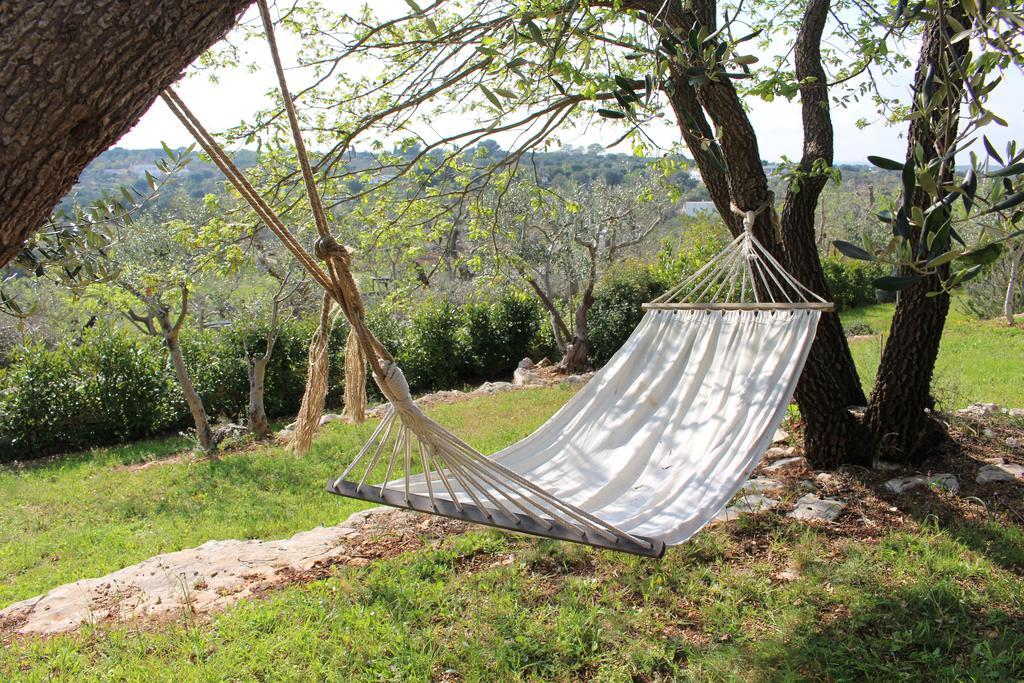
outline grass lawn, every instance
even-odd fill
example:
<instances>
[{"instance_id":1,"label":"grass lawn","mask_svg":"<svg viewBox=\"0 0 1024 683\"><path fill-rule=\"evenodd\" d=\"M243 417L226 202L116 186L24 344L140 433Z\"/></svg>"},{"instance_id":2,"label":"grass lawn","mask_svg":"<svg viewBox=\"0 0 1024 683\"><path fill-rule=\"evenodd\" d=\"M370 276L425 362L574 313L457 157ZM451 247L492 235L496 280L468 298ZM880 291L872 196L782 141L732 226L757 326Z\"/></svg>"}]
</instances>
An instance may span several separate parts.
<instances>
[{"instance_id":1,"label":"grass lawn","mask_svg":"<svg viewBox=\"0 0 1024 683\"><path fill-rule=\"evenodd\" d=\"M964 313L954 298L946 323L933 379L933 392L943 408L954 409L978 402L992 402L1011 407L1024 407L1024 327L1010 328L1001 320L981 321ZM851 349L865 387L865 391L869 392L880 361L879 333L887 335L894 308L893 304L879 304L841 313L844 325L859 323L867 324L875 334L874 338L852 340Z\"/></svg>"},{"instance_id":2,"label":"grass lawn","mask_svg":"<svg viewBox=\"0 0 1024 683\"><path fill-rule=\"evenodd\" d=\"M62 583L105 574L163 552L193 547L211 539L276 539L318 526L336 524L369 504L328 494L322 488L329 478L338 476L372 431L372 423L356 427L332 426L322 431L308 455L298 459L279 447L266 447L240 454L232 454L215 463L194 461L132 469L131 465L179 452L187 446L183 439L159 440L100 450L16 469L0 466L0 606L42 593ZM541 424L572 394L570 388L500 394L490 400L438 406L429 412L485 453L521 439Z\"/></svg>"},{"instance_id":3,"label":"grass lawn","mask_svg":"<svg viewBox=\"0 0 1024 683\"><path fill-rule=\"evenodd\" d=\"M210 618L183 617L172 624L89 627L77 635L11 640L0 649L0 680L203 680L475 681L846 680L1018 680L1024 677L1024 530L1013 518L905 513L906 523L881 526L866 519L838 528L812 528L771 513L703 531L690 543L671 549L661 562L491 531L477 531L447 539L436 547L357 567L336 567L323 578L277 590L262 599L246 601ZM373 428L334 424L325 429L309 455L298 459L275 447L254 447L212 463L184 460L141 467L143 463L180 452L187 444L181 439L158 440L56 459L20 468L0 467L0 607L79 578L98 576L157 554L224 538L280 538L322 524L336 524L364 504L326 494L321 484L340 472ZM953 315L943 345L938 379L956 377L967 394L959 403L985 399L1024 407L1022 334ZM431 408L434 417L486 453L531 433L572 394L564 387L509 393ZM870 307L843 316L881 329L891 307ZM854 344L860 367L869 370L878 345L870 340ZM983 357L991 349L1000 363Z\"/></svg>"}]
</instances>

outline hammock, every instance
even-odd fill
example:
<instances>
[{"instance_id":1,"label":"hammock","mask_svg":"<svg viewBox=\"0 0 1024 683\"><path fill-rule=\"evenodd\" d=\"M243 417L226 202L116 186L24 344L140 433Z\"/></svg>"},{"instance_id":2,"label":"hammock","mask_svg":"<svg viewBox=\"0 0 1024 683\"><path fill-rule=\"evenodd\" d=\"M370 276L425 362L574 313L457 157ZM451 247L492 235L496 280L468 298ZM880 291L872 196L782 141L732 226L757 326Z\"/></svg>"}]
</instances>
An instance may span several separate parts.
<instances>
[{"instance_id":1,"label":"hammock","mask_svg":"<svg viewBox=\"0 0 1024 683\"><path fill-rule=\"evenodd\" d=\"M327 483L331 493L511 530L659 558L667 545L683 543L716 515L737 492L761 458L781 422L812 343L820 315L833 307L793 278L752 233L755 219L767 210L775 220L772 196L756 211L732 210L743 217L744 229L734 241L693 276L645 307L646 315L623 347L595 377L542 427L523 440L487 458L425 415L412 400L407 382L392 356L365 325L359 292L351 272L351 252L337 244L331 236L274 39L272 22L265 0L258 1L318 233L315 258L306 251L170 87L161 96L249 205L326 291L324 320L333 300L339 304L351 326L346 355L363 373L367 364L389 405L371 437L340 476Z\"/></svg>"}]
</instances>

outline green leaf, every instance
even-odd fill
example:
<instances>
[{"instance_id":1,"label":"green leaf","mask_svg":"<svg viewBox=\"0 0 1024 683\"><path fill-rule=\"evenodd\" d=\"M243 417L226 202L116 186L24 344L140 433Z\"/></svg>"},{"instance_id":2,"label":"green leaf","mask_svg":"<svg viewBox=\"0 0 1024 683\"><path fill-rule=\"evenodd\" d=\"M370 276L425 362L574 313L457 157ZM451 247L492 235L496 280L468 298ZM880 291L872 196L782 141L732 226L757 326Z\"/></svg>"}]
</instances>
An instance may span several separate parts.
<instances>
[{"instance_id":1,"label":"green leaf","mask_svg":"<svg viewBox=\"0 0 1024 683\"><path fill-rule=\"evenodd\" d=\"M1011 176L1017 175L1024 172L1024 163L1017 163L1005 167L994 172L986 174L986 177L995 178Z\"/></svg>"},{"instance_id":2,"label":"green leaf","mask_svg":"<svg viewBox=\"0 0 1024 683\"><path fill-rule=\"evenodd\" d=\"M870 155L866 158L870 163L885 170L900 171L904 170L904 164L894 160L878 156Z\"/></svg>"},{"instance_id":3,"label":"green leaf","mask_svg":"<svg viewBox=\"0 0 1024 683\"><path fill-rule=\"evenodd\" d=\"M480 83L479 87L481 91L488 100L496 107L501 108L501 102L493 92L488 88Z\"/></svg>"},{"instance_id":4,"label":"green leaf","mask_svg":"<svg viewBox=\"0 0 1024 683\"><path fill-rule=\"evenodd\" d=\"M987 213L990 212L1000 211L1008 209L1018 205L1024 202L1024 192L1017 192L1010 195L991 207Z\"/></svg>"},{"instance_id":5,"label":"green leaf","mask_svg":"<svg viewBox=\"0 0 1024 683\"><path fill-rule=\"evenodd\" d=\"M961 189L963 191L962 202L966 213L969 214L973 206L977 188L977 177L973 168L970 168L966 174Z\"/></svg>"},{"instance_id":6,"label":"green leaf","mask_svg":"<svg viewBox=\"0 0 1024 683\"><path fill-rule=\"evenodd\" d=\"M951 262L959 256L960 252L956 250L950 250L930 260L925 264L925 268L928 269L936 268Z\"/></svg>"},{"instance_id":7,"label":"green leaf","mask_svg":"<svg viewBox=\"0 0 1024 683\"><path fill-rule=\"evenodd\" d=\"M983 136L983 144L986 150L990 156L998 161L1001 165L1004 164L1003 158L1001 157L992 145L987 137L988 136Z\"/></svg>"},{"instance_id":8,"label":"green leaf","mask_svg":"<svg viewBox=\"0 0 1024 683\"><path fill-rule=\"evenodd\" d=\"M879 289L886 291L900 291L921 280L921 276L884 276L873 281L874 286Z\"/></svg>"},{"instance_id":9,"label":"green leaf","mask_svg":"<svg viewBox=\"0 0 1024 683\"><path fill-rule=\"evenodd\" d=\"M617 86L623 90L628 92L632 92L634 88L634 85L632 81L620 75L615 75L614 80Z\"/></svg>"},{"instance_id":10,"label":"green leaf","mask_svg":"<svg viewBox=\"0 0 1024 683\"><path fill-rule=\"evenodd\" d=\"M949 281L947 281L946 286L950 288L954 287L975 277L982 272L983 266L979 265L975 265L968 268L957 271Z\"/></svg>"},{"instance_id":11,"label":"green leaf","mask_svg":"<svg viewBox=\"0 0 1024 683\"><path fill-rule=\"evenodd\" d=\"M833 245L839 252L848 257L860 260L874 261L875 257L869 252L859 246L847 241L841 240L833 240Z\"/></svg>"},{"instance_id":12,"label":"green leaf","mask_svg":"<svg viewBox=\"0 0 1024 683\"><path fill-rule=\"evenodd\" d=\"M531 20L527 20L525 23L527 29L533 41L542 46L546 46L546 41L539 26Z\"/></svg>"},{"instance_id":13,"label":"green leaf","mask_svg":"<svg viewBox=\"0 0 1024 683\"><path fill-rule=\"evenodd\" d=\"M960 255L959 260L969 264L982 266L990 264L997 260L1003 254L1003 248L1001 244L996 243L992 243L980 248L966 252Z\"/></svg>"}]
</instances>

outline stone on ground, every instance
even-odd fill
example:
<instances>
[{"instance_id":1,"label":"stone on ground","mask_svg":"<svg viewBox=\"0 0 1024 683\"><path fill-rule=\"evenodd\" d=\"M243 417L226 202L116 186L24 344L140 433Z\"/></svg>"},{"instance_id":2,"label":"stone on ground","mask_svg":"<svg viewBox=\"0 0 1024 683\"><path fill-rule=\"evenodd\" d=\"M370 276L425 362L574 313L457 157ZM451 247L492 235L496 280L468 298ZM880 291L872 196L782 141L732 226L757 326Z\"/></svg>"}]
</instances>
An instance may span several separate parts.
<instances>
[{"instance_id":1,"label":"stone on ground","mask_svg":"<svg viewBox=\"0 0 1024 683\"><path fill-rule=\"evenodd\" d=\"M732 521L738 518L744 514L768 510L778 506L781 501L755 493L742 496L734 500L732 504L722 509L711 522L714 523Z\"/></svg>"},{"instance_id":2,"label":"stone on ground","mask_svg":"<svg viewBox=\"0 0 1024 683\"><path fill-rule=\"evenodd\" d=\"M773 437L773 444L778 444L786 442L789 438L789 434L783 429L779 428L776 431Z\"/></svg>"},{"instance_id":3,"label":"stone on ground","mask_svg":"<svg viewBox=\"0 0 1024 683\"><path fill-rule=\"evenodd\" d=\"M958 416L979 418L991 414L1000 412L1000 407L994 403L976 403L964 408L960 409L956 411Z\"/></svg>"},{"instance_id":4,"label":"stone on ground","mask_svg":"<svg viewBox=\"0 0 1024 683\"><path fill-rule=\"evenodd\" d=\"M534 362L529 357L525 357L519 362L517 366L518 369L532 369L536 366Z\"/></svg>"},{"instance_id":5,"label":"stone on ground","mask_svg":"<svg viewBox=\"0 0 1024 683\"><path fill-rule=\"evenodd\" d=\"M541 384L542 382L541 378L534 372L530 369L524 368L517 368L513 374L513 384L516 386L526 386L530 385Z\"/></svg>"},{"instance_id":6,"label":"stone on ground","mask_svg":"<svg viewBox=\"0 0 1024 683\"><path fill-rule=\"evenodd\" d=\"M486 382L479 386L475 391L479 393L488 394L494 394L514 390L514 385L509 382L498 381L500 382Z\"/></svg>"},{"instance_id":7,"label":"stone on ground","mask_svg":"<svg viewBox=\"0 0 1024 683\"><path fill-rule=\"evenodd\" d=\"M977 483L987 483L1005 481L1024 480L1024 465L1020 465L1011 463L1004 463L1000 464L991 464L983 466L979 471L976 478Z\"/></svg>"},{"instance_id":8,"label":"stone on ground","mask_svg":"<svg viewBox=\"0 0 1024 683\"><path fill-rule=\"evenodd\" d=\"M776 461L764 469L768 472L786 472L809 468L809 464L806 458L798 455L793 457L787 457Z\"/></svg>"},{"instance_id":9,"label":"stone on ground","mask_svg":"<svg viewBox=\"0 0 1024 683\"><path fill-rule=\"evenodd\" d=\"M900 494L906 491L918 488L933 487L943 488L955 493L959 491L960 487L959 482L955 476L947 473L948 474L937 474L929 477L923 476L913 476L890 479L885 484L886 489L893 493Z\"/></svg>"},{"instance_id":10,"label":"stone on ground","mask_svg":"<svg viewBox=\"0 0 1024 683\"><path fill-rule=\"evenodd\" d=\"M813 494L807 494L797 500L795 509L789 513L789 517L804 521L817 521L832 522L838 517L845 506L845 502L834 499L823 499Z\"/></svg>"},{"instance_id":11,"label":"stone on ground","mask_svg":"<svg viewBox=\"0 0 1024 683\"><path fill-rule=\"evenodd\" d=\"M280 541L236 540L209 541L198 547L159 555L99 578L87 579L60 586L41 596L18 602L0 611L0 626L20 634L50 635L75 630L83 624L114 620L120 621L177 615L185 610L204 614L260 593L295 576L329 564L365 564L374 557L418 547L420 538L432 524L439 530L463 529L462 523L432 518L424 524L424 516L382 507L355 513L339 526L314 528Z\"/></svg>"},{"instance_id":12,"label":"stone on ground","mask_svg":"<svg viewBox=\"0 0 1024 683\"><path fill-rule=\"evenodd\" d=\"M777 460L781 458L793 457L798 454L798 449L791 446L775 446L768 449L762 458L767 461Z\"/></svg>"},{"instance_id":13,"label":"stone on ground","mask_svg":"<svg viewBox=\"0 0 1024 683\"><path fill-rule=\"evenodd\" d=\"M758 477L747 480L741 488L741 492L746 493L752 493L763 494L768 492L781 490L784 486L781 482L775 479L767 477Z\"/></svg>"},{"instance_id":14,"label":"stone on ground","mask_svg":"<svg viewBox=\"0 0 1024 683\"><path fill-rule=\"evenodd\" d=\"M320 425L322 426L334 422L344 421L344 416L340 414L327 413L322 416L320 420Z\"/></svg>"}]
</instances>

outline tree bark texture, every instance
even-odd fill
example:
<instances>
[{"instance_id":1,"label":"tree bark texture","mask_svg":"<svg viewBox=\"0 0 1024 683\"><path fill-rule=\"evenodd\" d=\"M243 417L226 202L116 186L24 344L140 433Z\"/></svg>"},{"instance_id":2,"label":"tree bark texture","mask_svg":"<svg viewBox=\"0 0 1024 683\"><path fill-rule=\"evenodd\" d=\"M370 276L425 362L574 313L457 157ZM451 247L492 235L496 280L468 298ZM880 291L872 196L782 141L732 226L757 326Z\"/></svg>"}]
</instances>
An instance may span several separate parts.
<instances>
[{"instance_id":1,"label":"tree bark texture","mask_svg":"<svg viewBox=\"0 0 1024 683\"><path fill-rule=\"evenodd\" d=\"M945 272L925 278L899 293L888 341L885 347L865 418L875 452L888 459L911 462L927 457L931 449L947 435L928 412L934 405L929 389L950 302L949 294L940 288L940 280L949 270ZM956 132L955 121L959 110L962 81L951 75L947 79L950 96L937 116L948 116L954 123L936 130L934 115L914 118L909 125L907 163L913 163L914 148L921 146L925 161L941 157L955 144ZM950 47L948 41L952 31L942 16L931 22L924 32L915 81L915 92L922 92L929 69L942 62L962 59L969 46L967 41L961 40ZM951 181L955 168L954 161L949 159L939 177L940 184ZM918 189L912 201L924 210L932 201L927 194ZM950 11L956 12L958 21L965 21L961 5L955 2ZM910 237L916 251L921 235L916 230Z\"/></svg>"},{"instance_id":2,"label":"tree bark texture","mask_svg":"<svg viewBox=\"0 0 1024 683\"><path fill-rule=\"evenodd\" d=\"M731 81L722 76L691 87L682 66L673 70L673 84L669 96L685 143L691 151L714 203L734 235L744 228L730 207L734 204L741 210L758 210L772 199L759 151L756 132ZM804 142L799 193L793 187L787 194L782 216L784 247L777 242L770 211L761 212L753 228L755 236L806 286L825 297L830 298L816 247L815 210L827 176L810 174L817 160L830 167L833 155L833 136L826 81L820 55L820 41L830 8L830 0L812 0L807 4L795 48L797 77L807 80L801 89ZM809 456L819 467L864 460L862 430L847 408L852 405L863 405L866 401L838 315L824 315L795 396L805 420L805 445ZM713 33L716 4L713 0L699 0L688 5L689 10L667 15L677 34L685 36L697 22ZM708 116L716 122L717 137L708 123ZM716 153L725 163L725 170L714 158Z\"/></svg>"},{"instance_id":3,"label":"tree bark texture","mask_svg":"<svg viewBox=\"0 0 1024 683\"><path fill-rule=\"evenodd\" d=\"M141 117L161 91L173 82L190 63L228 32L252 0L140 0L136 1L8 0L0 4L0 136L0 266L8 263L20 250L27 237L41 226L55 205L69 191L86 165L128 131Z\"/></svg>"},{"instance_id":4,"label":"tree bark texture","mask_svg":"<svg viewBox=\"0 0 1024 683\"><path fill-rule=\"evenodd\" d=\"M268 354L254 358L250 358L248 363L249 397L247 410L248 426L251 433L257 436L267 436L270 432L270 425L266 412L264 399L266 371L270 359Z\"/></svg>"},{"instance_id":5,"label":"tree bark texture","mask_svg":"<svg viewBox=\"0 0 1024 683\"><path fill-rule=\"evenodd\" d=\"M834 153L834 135L830 113L827 76L821 64L820 46L824 27L830 8L831 0L809 0L796 40L794 53L797 79L801 82L800 95L803 130L803 152L798 168L798 185L791 185L786 194L781 218L787 269L807 287L827 299L831 298L820 261L815 230L815 215L820 195L829 179L820 166L831 167ZM865 405L866 400L840 320L836 312L824 312L821 318L813 344L795 393L804 423L804 449L812 465L819 468L835 467L841 462L856 462L868 459L859 447L864 443L863 429L847 408Z\"/></svg>"},{"instance_id":6,"label":"tree bark texture","mask_svg":"<svg viewBox=\"0 0 1024 683\"><path fill-rule=\"evenodd\" d=\"M169 352L176 375L194 422L196 429L198 443L203 451L212 456L216 449L216 442L201 398L195 389L188 370L184 360L177 333L165 334L164 340Z\"/></svg>"}]
</instances>

